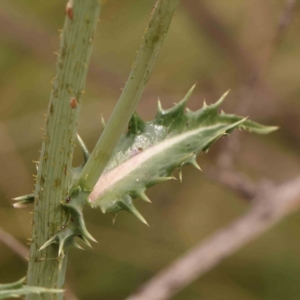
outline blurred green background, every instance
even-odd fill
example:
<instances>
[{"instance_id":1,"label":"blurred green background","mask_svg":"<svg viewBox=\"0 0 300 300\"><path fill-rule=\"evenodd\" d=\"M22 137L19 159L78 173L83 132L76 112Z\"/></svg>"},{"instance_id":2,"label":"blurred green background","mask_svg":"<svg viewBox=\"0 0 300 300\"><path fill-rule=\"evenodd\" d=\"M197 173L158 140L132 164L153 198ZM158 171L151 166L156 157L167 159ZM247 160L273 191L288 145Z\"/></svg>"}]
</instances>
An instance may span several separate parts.
<instances>
[{"instance_id":1,"label":"blurred green background","mask_svg":"<svg viewBox=\"0 0 300 300\"><path fill-rule=\"evenodd\" d=\"M268 178L277 183L285 181L299 173L300 119L300 55L300 12L297 6L289 16L286 5L294 1L229 0L225 1L182 0L174 17L168 36L138 108L140 115L148 121L155 116L158 96L166 109L179 100L196 81L197 86L189 105L190 110L201 108L204 98L209 103L216 101L229 87L231 91L223 106L225 112L240 113L266 125L280 125L280 130L268 136L258 136L242 133L236 160L236 167L254 180ZM99 243L84 251L72 249L70 253L67 280L79 299L122 299L152 276L201 240L247 211L249 203L207 178L205 170L216 164L217 157L227 143L225 139L218 142L209 153L198 158L202 173L188 167L184 168L182 184L172 181L153 188L148 193L153 202L152 206L136 200L137 206L150 224L148 228L128 214L122 212L113 226L110 217L97 210L86 209L87 227ZM34 161L39 158L42 129L50 95L50 81L55 72L56 51L59 43L58 30L63 26L65 1L20 1L2 0L0 4L0 104L0 226L25 245L30 234L30 207L20 210L13 209L10 198L31 192L33 188ZM298 300L300 296L300 229L299 213L296 213L219 265L179 294L173 299L240 300ZM79 127L79 132L91 150L101 132L101 114L107 120L125 82L155 1L151 0L108 0L103 5L89 73ZM0 282L10 282L18 279L26 274L26 263L0 242ZM80 162L80 153L75 154L75 164ZM287 17L282 19L285 10Z\"/></svg>"}]
</instances>

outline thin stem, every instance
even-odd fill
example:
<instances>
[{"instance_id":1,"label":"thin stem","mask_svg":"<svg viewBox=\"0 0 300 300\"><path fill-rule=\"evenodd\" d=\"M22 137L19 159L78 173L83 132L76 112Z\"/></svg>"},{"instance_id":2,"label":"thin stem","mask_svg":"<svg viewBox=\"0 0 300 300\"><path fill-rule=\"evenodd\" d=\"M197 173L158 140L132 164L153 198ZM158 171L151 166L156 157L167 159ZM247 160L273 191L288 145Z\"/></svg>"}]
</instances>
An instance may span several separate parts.
<instances>
[{"instance_id":1,"label":"thin stem","mask_svg":"<svg viewBox=\"0 0 300 300\"><path fill-rule=\"evenodd\" d=\"M73 186L72 191L80 186L86 191L91 191L105 168L119 139L124 132L142 94L162 45L171 22L178 0L158 0L152 13L149 25L145 32L142 44L139 51L126 84L115 108L107 124L92 153L90 158L84 168L78 181Z\"/></svg>"},{"instance_id":2,"label":"thin stem","mask_svg":"<svg viewBox=\"0 0 300 300\"><path fill-rule=\"evenodd\" d=\"M66 9L66 18L62 35L58 57L56 74L53 84L47 119L47 126L44 134L35 193L34 213L32 235L32 241L29 258L29 266L27 276L28 285L54 288L62 288L64 284L67 256L60 261L57 258L57 247L52 245L39 252L40 247L61 228L65 221L66 217L60 202L67 196L69 187L72 168L72 161L80 107L84 88L94 35L99 15L100 5L98 0L77 0L68 2ZM62 299L63 295L43 295L43 299ZM41 299L37 295L27 295L26 300Z\"/></svg>"}]
</instances>

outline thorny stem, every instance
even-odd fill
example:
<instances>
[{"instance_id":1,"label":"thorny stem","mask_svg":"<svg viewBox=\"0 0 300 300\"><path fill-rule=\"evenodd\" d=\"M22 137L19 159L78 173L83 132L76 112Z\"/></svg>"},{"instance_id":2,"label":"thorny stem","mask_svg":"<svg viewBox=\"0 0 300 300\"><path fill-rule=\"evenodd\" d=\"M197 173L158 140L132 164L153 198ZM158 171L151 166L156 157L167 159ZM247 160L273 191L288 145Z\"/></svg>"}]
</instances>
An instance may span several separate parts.
<instances>
[{"instance_id":1,"label":"thorny stem","mask_svg":"<svg viewBox=\"0 0 300 300\"><path fill-rule=\"evenodd\" d=\"M82 98L93 41L100 10L99 0L77 0L68 2L66 9L66 18L61 39L58 57L56 75L53 83L47 119L47 126L44 134L35 193L34 213L32 235L32 241L29 258L29 266L27 276L28 285L56 288L60 288L64 286L67 256L58 261L57 256L57 246L48 247L42 251L38 251L41 246L60 229L66 218L60 202L65 198L68 193L72 164L73 153L80 107ZM64 295L54 294L45 294L42 299L62 299ZM43 296L27 295L26 300L39 299Z\"/></svg>"}]
</instances>

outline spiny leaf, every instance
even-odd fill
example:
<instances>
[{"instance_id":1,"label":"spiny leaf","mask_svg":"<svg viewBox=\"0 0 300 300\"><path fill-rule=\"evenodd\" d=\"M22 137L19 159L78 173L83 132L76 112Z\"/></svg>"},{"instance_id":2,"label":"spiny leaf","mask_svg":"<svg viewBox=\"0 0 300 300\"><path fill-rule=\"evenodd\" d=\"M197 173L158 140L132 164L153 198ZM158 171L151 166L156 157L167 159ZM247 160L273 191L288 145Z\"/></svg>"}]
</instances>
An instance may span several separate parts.
<instances>
[{"instance_id":1,"label":"spiny leaf","mask_svg":"<svg viewBox=\"0 0 300 300\"><path fill-rule=\"evenodd\" d=\"M70 246L80 247L74 240L75 236L80 238L90 247L89 240L96 241L87 231L84 220L82 210L87 201L93 207L99 207L103 213L111 213L114 223L120 211L125 210L136 216L139 220L148 225L146 221L133 204L133 199L138 198L147 202L151 202L145 193L146 189L154 185L174 178L173 173L175 169L179 169L179 179L182 180L182 174L181 170L184 165L190 164L201 170L196 160L198 154L203 152L207 153L210 146L221 137L230 133L236 128L258 133L265 134L277 129L277 127L266 127L238 116L225 114L224 112L218 113L218 109L228 92L223 95L216 103L208 106L205 101L202 108L194 112L186 109L187 113L184 112L187 101L190 97L194 87L192 87L183 100L170 109L164 111L159 100L158 105L158 113L153 121L145 122L135 113L130 120L127 133L120 140L109 163L92 192L88 197L89 192L79 188L72 192L72 196L62 202L70 216L68 222L64 228L53 237L48 240L41 248L42 249L53 243L59 243L59 257L63 256L66 248ZM81 168L74 168L72 180L80 174ZM83 143L79 141L82 148L86 148Z\"/></svg>"},{"instance_id":2,"label":"spiny leaf","mask_svg":"<svg viewBox=\"0 0 300 300\"><path fill-rule=\"evenodd\" d=\"M74 245L74 231L67 227L67 228L60 231L55 235L48 240L40 247L39 251L40 251L52 244L58 244L58 255L59 257L63 257L65 255L65 251L69 246Z\"/></svg>"},{"instance_id":3,"label":"spiny leaf","mask_svg":"<svg viewBox=\"0 0 300 300\"><path fill-rule=\"evenodd\" d=\"M200 169L196 161L197 155L201 152L206 152L213 143L221 137L230 133L236 128L263 134L273 131L278 127L266 127L238 116L218 113L219 107L224 100L228 92L223 95L217 102L209 106L204 104L201 110L184 112L187 101L190 97L194 88L192 87L182 101L170 109L164 111L159 100L158 105L158 110L155 120L148 122L144 122L135 114L131 119L128 132L120 140L112 158L105 171L99 179L93 191L90 195L88 201L92 207L99 207L104 213L109 212L115 217L122 210L126 210L132 213L145 224L144 219L133 205L132 200L138 198L148 201L145 191L149 187L166 180L173 179L174 170L186 164L190 164ZM181 180L181 173L178 174Z\"/></svg>"},{"instance_id":4,"label":"spiny leaf","mask_svg":"<svg viewBox=\"0 0 300 300\"><path fill-rule=\"evenodd\" d=\"M58 257L60 258L65 255L65 250L70 246L74 246L80 249L82 249L80 245L75 242L76 237L80 238L87 246L92 247L89 241L97 242L95 238L89 233L86 227L82 211L83 207L86 202L87 195L81 191L76 194L74 194L74 198L72 199L67 198L65 202L62 202L62 205L66 207L69 214L69 218L66 224L62 227L60 231L58 232L43 244L39 250L42 250L52 244L58 244Z\"/></svg>"}]
</instances>

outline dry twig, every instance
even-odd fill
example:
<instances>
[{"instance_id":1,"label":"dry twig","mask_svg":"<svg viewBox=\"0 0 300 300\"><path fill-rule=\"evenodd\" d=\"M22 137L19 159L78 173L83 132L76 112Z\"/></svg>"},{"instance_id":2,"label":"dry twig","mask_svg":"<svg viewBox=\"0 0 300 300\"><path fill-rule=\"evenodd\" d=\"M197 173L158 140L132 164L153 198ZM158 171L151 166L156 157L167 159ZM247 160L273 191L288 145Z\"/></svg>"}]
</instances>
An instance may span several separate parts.
<instances>
[{"instance_id":1,"label":"dry twig","mask_svg":"<svg viewBox=\"0 0 300 300\"><path fill-rule=\"evenodd\" d=\"M232 254L263 233L272 226L286 216L300 207L300 177L290 181L282 185L262 191L255 197L253 206L248 213L227 227L220 230L212 236L202 242L166 269L161 272L143 286L135 293L126 300L163 300L168 299L200 276L210 270L222 260Z\"/></svg>"}]
</instances>

